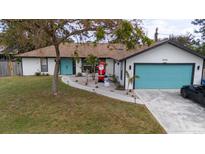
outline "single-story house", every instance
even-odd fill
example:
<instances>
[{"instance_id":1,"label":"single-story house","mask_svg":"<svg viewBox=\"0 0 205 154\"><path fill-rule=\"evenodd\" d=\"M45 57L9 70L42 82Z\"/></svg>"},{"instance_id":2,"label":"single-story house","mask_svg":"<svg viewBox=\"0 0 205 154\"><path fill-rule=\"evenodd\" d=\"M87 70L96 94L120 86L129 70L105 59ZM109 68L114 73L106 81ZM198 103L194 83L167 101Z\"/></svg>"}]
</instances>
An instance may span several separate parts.
<instances>
[{"instance_id":1,"label":"single-story house","mask_svg":"<svg viewBox=\"0 0 205 154\"><path fill-rule=\"evenodd\" d=\"M1 45L0 46L0 61L7 61L7 57L5 56L3 50L4 52L5 47Z\"/></svg>"},{"instance_id":2,"label":"single-story house","mask_svg":"<svg viewBox=\"0 0 205 154\"><path fill-rule=\"evenodd\" d=\"M65 75L75 74L85 72L87 66L85 62L85 58L90 54L96 55L99 59L103 60L107 63L106 67L106 71L107 75L115 75L122 86L123 85L126 89L175 89L179 88L183 85L192 84L201 84L202 80L204 63L204 56L201 55L184 46L170 40L164 40L155 43L149 46L143 46L127 51L125 46L117 44L110 45L106 44L99 44L95 45L91 44L83 44L69 43L61 44L60 47L61 62L60 65L60 74ZM44 72L48 73L52 75L54 70L55 60L55 51L53 46L43 48L17 55L22 58L23 75L33 75L37 72ZM129 80L126 75L127 71L131 77L138 76L133 83L129 83ZM75 61L73 56L76 51L79 57L79 62Z\"/></svg>"}]
</instances>

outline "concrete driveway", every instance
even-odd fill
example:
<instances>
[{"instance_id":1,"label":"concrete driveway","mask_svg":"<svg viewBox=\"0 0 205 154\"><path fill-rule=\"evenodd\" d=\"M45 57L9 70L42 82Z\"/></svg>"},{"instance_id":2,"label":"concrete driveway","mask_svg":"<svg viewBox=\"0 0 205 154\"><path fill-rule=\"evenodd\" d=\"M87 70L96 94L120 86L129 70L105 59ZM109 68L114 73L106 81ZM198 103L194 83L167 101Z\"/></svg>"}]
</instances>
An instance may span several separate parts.
<instances>
[{"instance_id":1,"label":"concrete driveway","mask_svg":"<svg viewBox=\"0 0 205 154\"><path fill-rule=\"evenodd\" d=\"M135 91L137 95L137 96L141 99L156 118L165 129L168 133L205 133L205 108L197 104L190 100L182 98L180 95L179 90L137 90Z\"/></svg>"}]
</instances>

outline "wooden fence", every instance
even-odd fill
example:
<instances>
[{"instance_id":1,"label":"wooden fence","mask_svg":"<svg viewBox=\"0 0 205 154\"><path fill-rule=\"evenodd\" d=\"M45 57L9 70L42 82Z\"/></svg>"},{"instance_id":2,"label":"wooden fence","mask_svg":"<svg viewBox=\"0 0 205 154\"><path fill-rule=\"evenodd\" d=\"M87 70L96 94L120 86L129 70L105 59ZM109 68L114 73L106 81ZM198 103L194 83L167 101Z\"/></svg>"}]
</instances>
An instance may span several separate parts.
<instances>
[{"instance_id":1,"label":"wooden fence","mask_svg":"<svg viewBox=\"0 0 205 154\"><path fill-rule=\"evenodd\" d=\"M21 62L11 62L10 65L8 61L0 61L0 77L5 76L11 76L13 74L14 76L18 76L16 75L21 76L23 74L22 69L22 67ZM12 67L9 67L10 66ZM11 68L13 69L10 69ZM14 71L11 71L12 70Z\"/></svg>"}]
</instances>

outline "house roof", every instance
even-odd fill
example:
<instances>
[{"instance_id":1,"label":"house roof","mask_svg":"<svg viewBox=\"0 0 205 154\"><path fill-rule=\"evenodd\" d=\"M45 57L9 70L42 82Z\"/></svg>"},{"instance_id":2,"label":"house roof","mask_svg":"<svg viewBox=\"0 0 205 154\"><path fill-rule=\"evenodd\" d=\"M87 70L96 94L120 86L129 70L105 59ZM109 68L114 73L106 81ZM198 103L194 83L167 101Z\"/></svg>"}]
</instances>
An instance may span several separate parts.
<instances>
[{"instance_id":1,"label":"house roof","mask_svg":"<svg viewBox=\"0 0 205 154\"><path fill-rule=\"evenodd\" d=\"M119 55L123 55L127 54L127 51L124 45L116 44L112 44L100 43L95 45L92 43L63 43L65 44L60 44L60 56L63 57L73 57L74 53L77 52L79 57L86 57L90 54L92 54L98 57L99 58L111 58L116 59L120 58ZM19 57L55 57L56 55L54 46L49 46L47 47L46 47L34 50L20 54L16 55Z\"/></svg>"},{"instance_id":2,"label":"house roof","mask_svg":"<svg viewBox=\"0 0 205 154\"><path fill-rule=\"evenodd\" d=\"M119 59L120 60L124 60L132 57L145 52L148 51L149 51L149 50L162 45L167 43L184 50L185 51L197 56L201 58L205 59L205 56L202 55L194 51L189 48L186 47L181 44L171 40L167 39L160 41L153 44L149 46L144 46L140 48L136 49L134 49L131 51L125 56Z\"/></svg>"},{"instance_id":3,"label":"house roof","mask_svg":"<svg viewBox=\"0 0 205 154\"><path fill-rule=\"evenodd\" d=\"M204 59L205 57L195 52L188 48L170 40L164 40L155 43L149 46L139 46L134 49L130 50L126 50L126 46L119 44L112 44L100 43L95 45L91 43L68 43L60 44L60 56L63 57L73 57L74 53L77 52L79 57L83 58L89 56L87 55L92 54L100 58L110 58L118 60L124 60L126 59L142 53L154 48L162 45L166 43L171 44L188 52ZM55 57L56 55L54 46L47 46L49 47L39 48L41 49L32 50L32 51L16 55L19 57Z\"/></svg>"},{"instance_id":4,"label":"house roof","mask_svg":"<svg viewBox=\"0 0 205 154\"><path fill-rule=\"evenodd\" d=\"M3 50L6 48L2 45L0 45L0 54L3 54Z\"/></svg>"},{"instance_id":5,"label":"house roof","mask_svg":"<svg viewBox=\"0 0 205 154\"><path fill-rule=\"evenodd\" d=\"M7 47L3 45L0 45L0 54L8 54L12 55L13 54L14 55L18 53L18 51L12 47Z\"/></svg>"}]
</instances>

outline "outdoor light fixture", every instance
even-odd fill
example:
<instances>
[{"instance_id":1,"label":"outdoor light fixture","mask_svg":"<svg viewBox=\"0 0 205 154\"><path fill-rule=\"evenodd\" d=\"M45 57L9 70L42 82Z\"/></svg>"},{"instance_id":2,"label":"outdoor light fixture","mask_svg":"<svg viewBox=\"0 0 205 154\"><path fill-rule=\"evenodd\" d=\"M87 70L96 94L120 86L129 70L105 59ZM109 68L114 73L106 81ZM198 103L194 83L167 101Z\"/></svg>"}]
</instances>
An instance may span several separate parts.
<instances>
[{"instance_id":1,"label":"outdoor light fixture","mask_svg":"<svg viewBox=\"0 0 205 154\"><path fill-rule=\"evenodd\" d=\"M200 70L200 66L198 64L197 69L198 70Z\"/></svg>"},{"instance_id":2,"label":"outdoor light fixture","mask_svg":"<svg viewBox=\"0 0 205 154\"><path fill-rule=\"evenodd\" d=\"M129 70L131 70L131 65L129 65Z\"/></svg>"}]
</instances>

